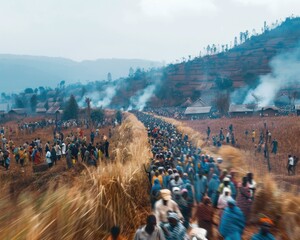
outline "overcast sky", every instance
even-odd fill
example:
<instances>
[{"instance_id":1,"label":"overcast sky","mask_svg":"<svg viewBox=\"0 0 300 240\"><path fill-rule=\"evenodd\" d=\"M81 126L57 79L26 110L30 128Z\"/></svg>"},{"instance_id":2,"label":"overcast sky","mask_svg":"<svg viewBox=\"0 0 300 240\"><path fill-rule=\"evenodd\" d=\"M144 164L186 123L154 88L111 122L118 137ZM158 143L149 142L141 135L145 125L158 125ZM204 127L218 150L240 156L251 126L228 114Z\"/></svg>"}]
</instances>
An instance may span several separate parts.
<instances>
[{"instance_id":1,"label":"overcast sky","mask_svg":"<svg viewBox=\"0 0 300 240\"><path fill-rule=\"evenodd\" d=\"M0 53L35 55L62 57L78 60L102 58L136 58L171 62L188 55L197 56L204 46L213 43L228 43L238 36L240 31L256 29L260 31L264 21L270 23L278 19L284 19L292 14L300 15L300 0L295 0L0 0Z\"/></svg>"}]
</instances>

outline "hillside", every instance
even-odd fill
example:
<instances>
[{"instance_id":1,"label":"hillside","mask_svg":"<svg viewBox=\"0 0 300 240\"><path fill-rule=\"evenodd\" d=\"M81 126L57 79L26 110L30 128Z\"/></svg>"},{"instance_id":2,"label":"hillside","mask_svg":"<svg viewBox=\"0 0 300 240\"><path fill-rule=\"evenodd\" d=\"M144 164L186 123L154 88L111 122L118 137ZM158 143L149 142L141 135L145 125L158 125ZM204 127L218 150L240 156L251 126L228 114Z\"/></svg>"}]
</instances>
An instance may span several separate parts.
<instances>
[{"instance_id":1,"label":"hillside","mask_svg":"<svg viewBox=\"0 0 300 240\"><path fill-rule=\"evenodd\" d=\"M259 76L267 74L271 72L270 61L276 56L283 53L291 52L299 46L300 36L300 18L289 19L289 18L275 29L266 31L260 35L251 37L242 44L235 47L226 52L222 52L218 54L206 56L177 64L171 64L166 67L155 72L150 72L139 78L131 79L126 80L135 88L125 92L122 88L114 99L115 103L127 102L130 97L137 91L139 87L144 88L150 84L156 85L156 97L152 97L151 101L149 105L156 106L173 106L183 103L187 97L200 96L207 101L212 101L216 94L215 78L219 77L232 79L233 85L232 91L245 86L252 88L257 87ZM156 80L160 77L160 81Z\"/></svg>"},{"instance_id":2,"label":"hillside","mask_svg":"<svg viewBox=\"0 0 300 240\"><path fill-rule=\"evenodd\" d=\"M60 106L64 106L64 101L68 99L71 94L75 95L81 107L85 105L85 97L89 97L92 101L92 105L96 107L108 107L130 109L142 109L146 106L155 107L181 105L188 98L195 100L200 97L207 103L213 103L217 95L223 90L221 85L216 85L216 79L226 79L231 81L232 85L227 91L231 96L231 103L242 104L247 96L251 95L251 91L258 89L262 95L266 95L271 100L277 100L278 96L285 94L282 98L289 100L290 95L296 92L294 100L299 101L300 93L300 65L300 18L288 18L279 26L271 30L265 30L263 34L246 38L243 43L231 49L176 64L170 64L165 67L158 67L159 63L140 60L119 60L115 59L77 62L65 59L15 56L0 55L0 81L7 84L2 85L3 90L22 90L26 87L38 88L40 86L56 86L61 80L65 80L68 86L64 88L45 89L38 93L38 103L54 103L59 95ZM5 101L12 101L13 106L18 108L29 107L29 98L33 95L27 95L23 91L18 98L24 100L22 104L14 104L16 97L7 97ZM144 69L137 69L128 75L130 66L139 66ZM105 81L108 72L112 73L114 81ZM262 79L267 80L267 85L260 87ZM79 80L79 84L69 84ZM123 75L127 78L117 78ZM267 104L272 101L266 100ZM101 81L92 81L96 79Z\"/></svg>"},{"instance_id":3,"label":"hillside","mask_svg":"<svg viewBox=\"0 0 300 240\"><path fill-rule=\"evenodd\" d=\"M64 80L69 83L83 82L101 80L106 80L109 72L112 74L112 78L115 79L120 77L127 76L131 67L134 69L138 68L145 69L161 66L161 63L152 61L135 59L107 59L89 60L78 62L69 59L34 56L25 56L0 54L0 73L1 91L8 92L17 92L29 87L34 88L39 86L56 87L60 81Z\"/></svg>"}]
</instances>

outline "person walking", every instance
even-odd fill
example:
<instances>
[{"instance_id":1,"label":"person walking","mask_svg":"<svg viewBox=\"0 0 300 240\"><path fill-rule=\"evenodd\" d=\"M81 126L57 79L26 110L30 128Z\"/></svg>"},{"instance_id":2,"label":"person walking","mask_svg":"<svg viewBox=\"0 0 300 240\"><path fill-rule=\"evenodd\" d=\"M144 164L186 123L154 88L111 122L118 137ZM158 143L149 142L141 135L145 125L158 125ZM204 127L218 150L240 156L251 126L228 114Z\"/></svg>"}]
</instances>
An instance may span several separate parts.
<instances>
[{"instance_id":1,"label":"person walking","mask_svg":"<svg viewBox=\"0 0 300 240\"><path fill-rule=\"evenodd\" d=\"M194 218L196 221L197 219L198 227L203 228L206 230L207 230L207 239L214 239L213 234L213 226L214 222L213 220L214 212L214 208L211 204L211 201L209 197L205 196L203 199L203 202L198 205L196 211Z\"/></svg>"},{"instance_id":2,"label":"person walking","mask_svg":"<svg viewBox=\"0 0 300 240\"><path fill-rule=\"evenodd\" d=\"M248 220L251 212L251 208L252 204L251 193L248 184L247 179L248 181L247 177L243 177L242 182L238 188L237 205L241 210L243 213L245 217L246 221Z\"/></svg>"},{"instance_id":3,"label":"person walking","mask_svg":"<svg viewBox=\"0 0 300 240\"><path fill-rule=\"evenodd\" d=\"M50 169L53 165L53 163L51 159L51 153L52 152L48 151L46 153L46 161L48 165L48 166Z\"/></svg>"},{"instance_id":4,"label":"person walking","mask_svg":"<svg viewBox=\"0 0 300 240\"><path fill-rule=\"evenodd\" d=\"M125 238L124 237L120 235L120 227L118 226L114 226L111 228L110 235L107 239L108 240L125 240Z\"/></svg>"},{"instance_id":5,"label":"person walking","mask_svg":"<svg viewBox=\"0 0 300 240\"><path fill-rule=\"evenodd\" d=\"M147 217L147 221L146 225L137 230L134 237L134 240L165 240L164 234L162 230L157 224L155 215L150 215Z\"/></svg>"},{"instance_id":6,"label":"person walking","mask_svg":"<svg viewBox=\"0 0 300 240\"><path fill-rule=\"evenodd\" d=\"M288 155L288 161L287 165L288 175L293 175L294 161L294 157L293 159L292 155Z\"/></svg>"},{"instance_id":7,"label":"person walking","mask_svg":"<svg viewBox=\"0 0 300 240\"><path fill-rule=\"evenodd\" d=\"M255 234L251 237L251 240L275 240L275 238L270 232L271 227L274 225L272 220L268 218L261 218L260 221L260 227L261 225L259 232Z\"/></svg>"},{"instance_id":8,"label":"person walking","mask_svg":"<svg viewBox=\"0 0 300 240\"><path fill-rule=\"evenodd\" d=\"M224 211L221 218L219 229L221 235L222 235L225 240L240 240L242 239L242 235L245 227L245 219L243 213L240 209L240 208L236 206L236 202L233 199L228 201L228 206Z\"/></svg>"}]
</instances>

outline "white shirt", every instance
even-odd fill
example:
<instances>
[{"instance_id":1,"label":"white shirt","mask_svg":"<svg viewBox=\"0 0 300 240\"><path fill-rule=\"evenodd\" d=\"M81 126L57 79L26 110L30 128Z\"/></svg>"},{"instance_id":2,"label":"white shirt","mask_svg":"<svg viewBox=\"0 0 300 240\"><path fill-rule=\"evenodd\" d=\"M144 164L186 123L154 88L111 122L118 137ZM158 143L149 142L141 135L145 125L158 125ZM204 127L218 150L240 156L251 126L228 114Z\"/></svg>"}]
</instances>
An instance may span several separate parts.
<instances>
[{"instance_id":1,"label":"white shirt","mask_svg":"<svg viewBox=\"0 0 300 240\"><path fill-rule=\"evenodd\" d=\"M233 200L233 199L230 195L226 196L227 195L223 194L219 197L218 204L218 206L216 206L220 209L224 209L228 206L228 202L229 200Z\"/></svg>"},{"instance_id":2,"label":"white shirt","mask_svg":"<svg viewBox=\"0 0 300 240\"><path fill-rule=\"evenodd\" d=\"M51 159L51 155L50 151L47 151L46 156L46 161L47 163L51 163L52 162Z\"/></svg>"},{"instance_id":3,"label":"white shirt","mask_svg":"<svg viewBox=\"0 0 300 240\"><path fill-rule=\"evenodd\" d=\"M62 143L62 154L65 155L66 153L66 144L64 143Z\"/></svg>"},{"instance_id":4,"label":"white shirt","mask_svg":"<svg viewBox=\"0 0 300 240\"><path fill-rule=\"evenodd\" d=\"M295 158L291 157L287 160L289 161L289 165L293 166L294 164L294 159Z\"/></svg>"},{"instance_id":5,"label":"white shirt","mask_svg":"<svg viewBox=\"0 0 300 240\"><path fill-rule=\"evenodd\" d=\"M138 229L135 235L134 240L165 240L164 234L163 233L160 227L156 226L155 229L151 235L148 234L145 230L146 225L140 229Z\"/></svg>"},{"instance_id":6,"label":"white shirt","mask_svg":"<svg viewBox=\"0 0 300 240\"><path fill-rule=\"evenodd\" d=\"M154 210L156 218L156 219L158 223L163 222L165 223L168 222L167 215L168 217L168 211L176 212L178 215L179 219L182 219L183 217L179 209L178 205L175 201L171 200L167 201L167 205L165 206L162 199L159 199L155 204Z\"/></svg>"}]
</instances>

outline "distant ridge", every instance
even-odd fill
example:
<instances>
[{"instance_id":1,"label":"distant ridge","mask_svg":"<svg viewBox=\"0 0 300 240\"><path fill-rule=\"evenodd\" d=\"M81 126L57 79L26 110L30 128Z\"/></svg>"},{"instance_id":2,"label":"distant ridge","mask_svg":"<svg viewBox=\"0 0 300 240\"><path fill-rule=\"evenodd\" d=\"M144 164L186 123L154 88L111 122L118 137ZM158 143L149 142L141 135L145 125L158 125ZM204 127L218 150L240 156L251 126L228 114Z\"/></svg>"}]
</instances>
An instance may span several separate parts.
<instances>
[{"instance_id":1,"label":"distant ridge","mask_svg":"<svg viewBox=\"0 0 300 240\"><path fill-rule=\"evenodd\" d=\"M0 54L0 73L1 91L8 92L17 92L29 87L36 88L34 87L44 86L55 87L61 80L65 80L67 84L78 82L86 83L88 81L107 80L107 75L110 71L113 79L129 76L128 75L131 66L135 71L136 68L147 69L154 67L159 67L163 64L159 62L139 59L100 59L92 60L74 61L66 58L38 56L5 54Z\"/></svg>"}]
</instances>

